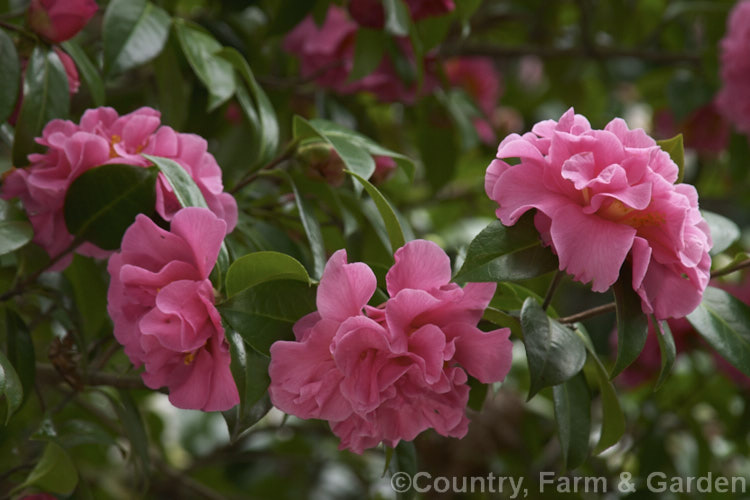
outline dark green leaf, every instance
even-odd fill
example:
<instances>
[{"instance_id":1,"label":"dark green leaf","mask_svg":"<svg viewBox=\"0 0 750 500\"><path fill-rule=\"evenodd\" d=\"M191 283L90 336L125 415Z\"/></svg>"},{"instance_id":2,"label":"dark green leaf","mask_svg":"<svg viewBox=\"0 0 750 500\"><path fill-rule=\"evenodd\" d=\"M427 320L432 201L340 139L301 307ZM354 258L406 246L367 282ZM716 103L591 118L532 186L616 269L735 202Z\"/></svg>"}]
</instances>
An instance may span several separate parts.
<instances>
[{"instance_id":1,"label":"dark green leaf","mask_svg":"<svg viewBox=\"0 0 750 500\"><path fill-rule=\"evenodd\" d=\"M65 269L64 274L71 284L82 332L88 340L93 339L107 320L107 298L108 282L93 259L74 254L72 263Z\"/></svg>"},{"instance_id":2,"label":"dark green leaf","mask_svg":"<svg viewBox=\"0 0 750 500\"><path fill-rule=\"evenodd\" d=\"M439 92L438 97L442 99L446 108L454 123L461 139L461 144L464 150L470 149L476 146L479 142L479 138L472 119L480 116L475 104L463 89L453 89L446 93L444 97Z\"/></svg>"},{"instance_id":3,"label":"dark green leaf","mask_svg":"<svg viewBox=\"0 0 750 500\"><path fill-rule=\"evenodd\" d=\"M589 439L591 418L590 409L590 394L588 384L583 372L579 373L565 382L553 387L553 397L556 422L564 460L567 469L574 469L585 461L589 452Z\"/></svg>"},{"instance_id":4,"label":"dark green leaf","mask_svg":"<svg viewBox=\"0 0 750 500\"><path fill-rule=\"evenodd\" d=\"M709 255L714 256L722 252L731 246L736 241L740 238L740 230L736 223L729 219L721 215L705 210L701 210L701 214L708 224L713 245Z\"/></svg>"},{"instance_id":5,"label":"dark green leaf","mask_svg":"<svg viewBox=\"0 0 750 500\"><path fill-rule=\"evenodd\" d=\"M403 0L383 0L383 4L385 12L385 30L392 35L397 36L405 36L409 34L410 21L411 19L409 10Z\"/></svg>"},{"instance_id":6,"label":"dark green leaf","mask_svg":"<svg viewBox=\"0 0 750 500\"><path fill-rule=\"evenodd\" d=\"M170 16L161 8L145 0L112 0L106 10L103 21L103 41L104 45L103 58L105 75L110 76L132 69L153 59L160 53L167 39L171 22Z\"/></svg>"},{"instance_id":7,"label":"dark green leaf","mask_svg":"<svg viewBox=\"0 0 750 500\"><path fill-rule=\"evenodd\" d=\"M394 252L405 244L405 237L401 225L393 207L377 188L364 178L351 171L346 171L359 181L370 196L375 204L385 225L388 235L391 247L391 252Z\"/></svg>"},{"instance_id":8,"label":"dark green leaf","mask_svg":"<svg viewBox=\"0 0 750 500\"><path fill-rule=\"evenodd\" d=\"M453 23L453 17L449 16L430 17L423 19L416 23L417 31L423 47L423 51L429 51L439 45L447 36Z\"/></svg>"},{"instance_id":9,"label":"dark green leaf","mask_svg":"<svg viewBox=\"0 0 750 500\"><path fill-rule=\"evenodd\" d=\"M348 76L348 81L355 81L363 77L368 75L378 67L382 59L384 51L383 31L365 28L360 28L356 34L354 61L352 69Z\"/></svg>"},{"instance_id":10,"label":"dark green leaf","mask_svg":"<svg viewBox=\"0 0 750 500\"><path fill-rule=\"evenodd\" d=\"M388 464L388 469L392 475L399 473L407 474L409 478L413 478L418 473L417 453L413 442L407 441L400 441L396 447ZM396 497L400 500L408 500L414 498L415 494L415 490L411 487L408 491L402 492L397 492Z\"/></svg>"},{"instance_id":11,"label":"dark green leaf","mask_svg":"<svg viewBox=\"0 0 750 500\"><path fill-rule=\"evenodd\" d=\"M227 272L226 281L226 294L230 297L245 289L267 281L282 279L290 279L310 284L310 278L305 268L299 261L288 255L273 251L262 251L245 255L234 261Z\"/></svg>"},{"instance_id":12,"label":"dark green leaf","mask_svg":"<svg viewBox=\"0 0 750 500\"><path fill-rule=\"evenodd\" d=\"M586 351L585 346L579 336L569 329L549 317L536 300L530 297L524 303L521 312L521 322L530 375L530 382L529 399L543 388L560 384L568 380L581 370L586 358Z\"/></svg>"},{"instance_id":13,"label":"dark green leaf","mask_svg":"<svg viewBox=\"0 0 750 500\"><path fill-rule=\"evenodd\" d=\"M154 71L162 116L162 123L177 129L181 129L187 118L189 110L188 102L190 91L190 87L181 71L180 65L178 60L177 43L173 34L154 63Z\"/></svg>"},{"instance_id":14,"label":"dark green leaf","mask_svg":"<svg viewBox=\"0 0 750 500\"><path fill-rule=\"evenodd\" d=\"M22 401L26 399L32 392L34 385L36 370L34 345L27 326L19 315L11 309L5 308L5 330L7 342L7 356L9 361L14 368L20 382L23 395Z\"/></svg>"},{"instance_id":15,"label":"dark green leaf","mask_svg":"<svg viewBox=\"0 0 750 500\"><path fill-rule=\"evenodd\" d=\"M131 459L135 460L140 469L143 473L147 473L150 469L149 441L143 420L136 404L129 392L122 389L118 389L119 399L108 395L110 402L118 417L118 419L124 429L131 446Z\"/></svg>"},{"instance_id":16,"label":"dark green leaf","mask_svg":"<svg viewBox=\"0 0 750 500\"><path fill-rule=\"evenodd\" d=\"M529 214L520 219L514 226L506 227L499 221L494 221L478 234L469 245L465 262L453 280L462 282L481 282L522 280L542 275L557 269L557 260L549 249L541 246L538 233L533 224L533 216Z\"/></svg>"},{"instance_id":17,"label":"dark green leaf","mask_svg":"<svg viewBox=\"0 0 750 500\"><path fill-rule=\"evenodd\" d=\"M5 424L6 426L14 412L19 408L23 401L23 385L16 371L10 361L2 351L0 351L0 397L1 402L4 398L6 411Z\"/></svg>"},{"instance_id":18,"label":"dark green leaf","mask_svg":"<svg viewBox=\"0 0 750 500\"><path fill-rule=\"evenodd\" d=\"M731 364L746 375L750 376L750 307L725 291L712 287L707 287L701 303L692 313L687 316L688 320L701 335L717 352Z\"/></svg>"},{"instance_id":19,"label":"dark green leaf","mask_svg":"<svg viewBox=\"0 0 750 500\"><path fill-rule=\"evenodd\" d=\"M196 75L201 81L209 92L208 110L212 111L225 102L234 95L236 88L235 75L231 64L216 54L222 49L221 44L212 36L198 26L185 21L175 23L176 32L183 52Z\"/></svg>"},{"instance_id":20,"label":"dark green leaf","mask_svg":"<svg viewBox=\"0 0 750 500\"><path fill-rule=\"evenodd\" d=\"M57 118L66 118L68 114L70 101L67 77L63 66L58 56L52 50L37 46L33 50L26 69L23 87L23 99L16 125L12 154L13 164L17 167L28 165L28 154L39 151L42 147L34 142L34 138L40 136L43 128L51 120Z\"/></svg>"},{"instance_id":21,"label":"dark green leaf","mask_svg":"<svg viewBox=\"0 0 750 500\"><path fill-rule=\"evenodd\" d=\"M299 23L312 11L316 4L317 0L284 0L278 3L279 7L269 29L269 35L274 35L288 32Z\"/></svg>"},{"instance_id":22,"label":"dark green leaf","mask_svg":"<svg viewBox=\"0 0 750 500\"><path fill-rule=\"evenodd\" d=\"M671 371L676 355L676 346L669 325L665 320L660 323L654 318L651 319L657 327L654 332L658 340L661 356L661 368L659 377L655 385L654 390L658 390L667 379Z\"/></svg>"},{"instance_id":23,"label":"dark green leaf","mask_svg":"<svg viewBox=\"0 0 750 500\"><path fill-rule=\"evenodd\" d=\"M54 441L49 441L46 445L44 452L41 458L19 489L21 489L31 486L36 486L44 491L64 495L72 493L75 489L78 482L78 473L68 453Z\"/></svg>"},{"instance_id":24,"label":"dark green leaf","mask_svg":"<svg viewBox=\"0 0 750 500\"><path fill-rule=\"evenodd\" d=\"M103 249L114 250L119 248L123 235L139 213L152 214L155 209L155 186L158 170L154 168L146 168L130 165L109 164L86 171L73 182L65 195L64 216L68 231L79 239L91 242Z\"/></svg>"},{"instance_id":25,"label":"dark green leaf","mask_svg":"<svg viewBox=\"0 0 750 500\"><path fill-rule=\"evenodd\" d=\"M14 109L19 95L19 88L21 79L19 58L14 44L12 40L4 30L0 29L0 67L3 73L3 84L0 88L0 123L6 121Z\"/></svg>"},{"instance_id":26,"label":"dark green leaf","mask_svg":"<svg viewBox=\"0 0 750 500\"><path fill-rule=\"evenodd\" d=\"M73 40L69 40L62 43L65 52L70 55L74 62L81 77L88 89L95 106L103 106L105 102L105 91L103 81L97 68L89 58L84 50Z\"/></svg>"},{"instance_id":27,"label":"dark green leaf","mask_svg":"<svg viewBox=\"0 0 750 500\"><path fill-rule=\"evenodd\" d=\"M14 251L26 245L33 237L33 229L29 222L16 220L0 221L0 256Z\"/></svg>"},{"instance_id":28,"label":"dark green leaf","mask_svg":"<svg viewBox=\"0 0 750 500\"><path fill-rule=\"evenodd\" d=\"M468 383L470 387L469 399L467 404L470 409L479 412L482 408L488 392L489 384L485 384L470 376Z\"/></svg>"},{"instance_id":29,"label":"dark green leaf","mask_svg":"<svg viewBox=\"0 0 750 500\"><path fill-rule=\"evenodd\" d=\"M642 311L640 298L632 288L631 271L624 265L620 278L613 287L616 306L617 326L617 359L609 377L613 378L633 362L640 354L644 347L648 333L648 318Z\"/></svg>"},{"instance_id":30,"label":"dark green leaf","mask_svg":"<svg viewBox=\"0 0 750 500\"><path fill-rule=\"evenodd\" d=\"M246 342L260 353L268 355L270 347L275 341L293 339L292 325L303 316L315 310L315 289L304 283L291 280L277 280L259 284L238 293L218 306L219 312L230 327L239 333Z\"/></svg>"},{"instance_id":31,"label":"dark green leaf","mask_svg":"<svg viewBox=\"0 0 750 500\"><path fill-rule=\"evenodd\" d=\"M481 4L481 0L464 0L456 3L456 14L459 19L465 22L473 15Z\"/></svg>"},{"instance_id":32,"label":"dark green leaf","mask_svg":"<svg viewBox=\"0 0 750 500\"><path fill-rule=\"evenodd\" d=\"M682 182L684 175L684 147L682 134L681 133L669 139L660 140L656 141L660 148L669 154L673 162L678 166L679 170L677 181L677 183Z\"/></svg>"},{"instance_id":33,"label":"dark green leaf","mask_svg":"<svg viewBox=\"0 0 750 500\"><path fill-rule=\"evenodd\" d=\"M458 136L448 120L436 122L437 117L443 116L435 109L437 103L423 105L428 108L420 114L418 126L416 128L416 139L426 178L433 190L438 190L453 178L457 167L459 152Z\"/></svg>"}]
</instances>

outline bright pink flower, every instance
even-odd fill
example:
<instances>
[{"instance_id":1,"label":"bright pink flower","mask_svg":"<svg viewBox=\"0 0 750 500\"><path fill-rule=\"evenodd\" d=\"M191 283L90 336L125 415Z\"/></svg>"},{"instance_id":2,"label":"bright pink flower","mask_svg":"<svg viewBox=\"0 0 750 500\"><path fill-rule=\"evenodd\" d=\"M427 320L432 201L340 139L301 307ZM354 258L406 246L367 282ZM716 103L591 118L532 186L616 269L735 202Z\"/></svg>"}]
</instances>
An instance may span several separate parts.
<instances>
[{"instance_id":1,"label":"bright pink flower","mask_svg":"<svg viewBox=\"0 0 750 500\"><path fill-rule=\"evenodd\" d=\"M198 135L178 133L169 127L160 125L159 111L145 107L120 117L114 109L103 107L85 111L79 125L66 120L53 120L46 125L41 138L36 141L47 148L46 153L29 155L31 166L13 170L2 185L0 195L4 199L20 196L35 232L34 241L43 247L52 258L70 246L73 240L66 227L63 214L64 199L69 185L82 173L97 166L116 163L143 166L151 165L140 153L171 158L181 165L193 178L203 194L210 209L226 222L228 232L234 228L237 218L237 207L235 199L223 190L220 168L212 155L208 153L206 141ZM171 220L180 205L168 181L160 174L157 183L156 210L165 220ZM102 258L110 254L87 242L75 250L80 254ZM63 269L71 261L67 258L60 261L54 269Z\"/></svg>"},{"instance_id":2,"label":"bright pink flower","mask_svg":"<svg viewBox=\"0 0 750 500\"><path fill-rule=\"evenodd\" d=\"M445 62L444 69L449 82L453 86L463 88L469 96L473 98L479 110L483 116L474 119L474 125L481 140L486 143L493 143L496 139L490 120L494 113L496 105L502 91L501 84L501 77L491 59L483 57L465 57L449 59Z\"/></svg>"},{"instance_id":3,"label":"bright pink flower","mask_svg":"<svg viewBox=\"0 0 750 500\"><path fill-rule=\"evenodd\" d=\"M416 239L395 252L395 263L386 276L387 290L391 298L377 308L367 305L378 284L371 269L363 263L347 263L346 250L339 250L329 260L319 286L317 297L317 311L300 319L294 326L295 342L278 341L271 347L270 386L269 391L272 401L279 409L302 418L316 418L328 420L335 434L341 438L341 447L359 453L383 441L394 447L401 439L411 440L424 430L431 428L446 436L461 437L467 432L468 421L464 409L468 400L467 373L485 384L502 380L510 369L511 347L508 328L483 333L476 325L495 291L495 283L467 284L463 289L451 282L451 268L448 256L432 242Z\"/></svg>"},{"instance_id":4,"label":"bright pink flower","mask_svg":"<svg viewBox=\"0 0 750 500\"><path fill-rule=\"evenodd\" d=\"M750 135L750 1L745 0L736 4L729 16L727 26L727 32L721 42L721 74L723 85L716 98L717 107L724 117L735 125L737 129Z\"/></svg>"},{"instance_id":5,"label":"bright pink flower","mask_svg":"<svg viewBox=\"0 0 750 500\"><path fill-rule=\"evenodd\" d=\"M108 311L114 323L114 335L135 367L145 365L142 380L150 388L169 387L169 400L177 407L210 411L222 411L233 407L240 399L230 371L230 356L219 314L214 305L214 290L208 277L215 263L226 229L226 223L207 209L191 207L182 209L173 216L170 231L165 231L144 215L139 215L123 237L121 251L109 257L108 269L111 279L108 294Z\"/></svg>"},{"instance_id":6,"label":"bright pink flower","mask_svg":"<svg viewBox=\"0 0 750 500\"><path fill-rule=\"evenodd\" d=\"M284 49L299 58L301 75L306 78L314 77L317 84L343 94L349 94L363 91L373 93L379 100L387 102L414 102L417 96L428 92L437 86L437 80L430 70L432 61L429 57L425 62L426 70L423 84L419 89L415 83L405 83L399 76L390 58L385 57L379 66L370 74L356 81L348 82L348 76L353 67L354 61L355 39L358 25L351 20L344 9L336 6L330 6L323 25L318 27L310 15L289 33L284 42ZM407 38L397 39L396 45L405 59L412 61L414 57L412 48Z\"/></svg>"},{"instance_id":7,"label":"bright pink flower","mask_svg":"<svg viewBox=\"0 0 750 500\"><path fill-rule=\"evenodd\" d=\"M85 26L98 9L97 3L93 0L31 0L28 13L30 27L39 35L53 43L60 43L73 37Z\"/></svg>"},{"instance_id":8,"label":"bright pink flower","mask_svg":"<svg viewBox=\"0 0 750 500\"><path fill-rule=\"evenodd\" d=\"M65 70L68 82L69 94L72 95L78 92L80 85L78 72L76 66L71 57L58 47L54 47L53 49L58 56Z\"/></svg>"},{"instance_id":9,"label":"bright pink flower","mask_svg":"<svg viewBox=\"0 0 750 500\"><path fill-rule=\"evenodd\" d=\"M614 119L602 130L592 130L587 120L570 109L557 122L549 120L536 124L531 132L523 135L512 134L500 143L496 158L488 167L485 182L486 193L499 204L496 214L505 225L513 225L524 212L536 208L535 224L545 243L552 246L559 258L560 267L582 283L592 282L593 291L604 292L618 279L622 265L627 261L632 268L632 286L641 298L644 312L653 313L659 319L685 316L698 305L709 278L711 240L707 224L698 211L698 199L694 186L675 183L679 167L640 129L630 130L622 119ZM505 162L505 158L520 158L515 166Z\"/></svg>"},{"instance_id":10,"label":"bright pink flower","mask_svg":"<svg viewBox=\"0 0 750 500\"><path fill-rule=\"evenodd\" d=\"M360 25L365 27L377 29L383 29L385 18L383 5L381 0L351 0L348 6L348 10L353 19ZM416 21L424 18L441 16L455 10L455 5L453 0L406 0L406 4L410 12L411 18Z\"/></svg>"}]
</instances>

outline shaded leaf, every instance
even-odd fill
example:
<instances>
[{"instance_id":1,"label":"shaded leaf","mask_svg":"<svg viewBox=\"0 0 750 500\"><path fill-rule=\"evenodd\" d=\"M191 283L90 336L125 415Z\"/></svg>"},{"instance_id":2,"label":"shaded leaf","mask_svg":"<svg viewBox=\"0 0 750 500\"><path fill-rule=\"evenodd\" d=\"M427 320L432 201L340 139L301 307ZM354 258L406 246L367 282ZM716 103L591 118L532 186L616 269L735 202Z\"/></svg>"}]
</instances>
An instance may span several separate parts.
<instances>
[{"instance_id":1,"label":"shaded leaf","mask_svg":"<svg viewBox=\"0 0 750 500\"><path fill-rule=\"evenodd\" d=\"M288 255L273 251L263 251L245 255L234 261L227 272L226 281L226 294L230 297L245 289L267 281L282 279L290 279L310 284L310 278L305 268L299 261Z\"/></svg>"},{"instance_id":2,"label":"shaded leaf","mask_svg":"<svg viewBox=\"0 0 750 500\"><path fill-rule=\"evenodd\" d=\"M35 354L34 345L28 328L21 317L13 310L9 308L5 308L5 327L7 354L8 360L14 368L17 376L21 385L22 395L22 402L26 400L33 390L36 372L35 361ZM9 387L7 383L5 388Z\"/></svg>"},{"instance_id":3,"label":"shaded leaf","mask_svg":"<svg viewBox=\"0 0 750 500\"><path fill-rule=\"evenodd\" d=\"M414 443L410 441L400 441L394 450L391 456L387 467L392 476L398 473L402 473L407 475L412 479L418 471L417 452ZM404 492L397 492L396 497L400 500L407 500L415 497L415 490L412 488Z\"/></svg>"},{"instance_id":4,"label":"shaded leaf","mask_svg":"<svg viewBox=\"0 0 750 500\"><path fill-rule=\"evenodd\" d=\"M62 46L66 53L71 56L82 79L88 89L95 106L103 106L105 102L105 93L104 84L98 69L89 58L84 50L73 40L69 40L62 43Z\"/></svg>"},{"instance_id":5,"label":"shaded leaf","mask_svg":"<svg viewBox=\"0 0 750 500\"><path fill-rule=\"evenodd\" d=\"M683 136L681 133L669 139L660 140L656 141L660 148L669 154L673 162L677 165L679 170L678 177L676 182L678 183L682 182L684 175L684 149Z\"/></svg>"},{"instance_id":6,"label":"shaded leaf","mask_svg":"<svg viewBox=\"0 0 750 500\"><path fill-rule=\"evenodd\" d=\"M620 277L613 287L616 306L617 328L617 355L615 364L610 374L612 378L619 374L639 356L645 345L648 332L648 318L643 312L641 306L641 299L631 286L632 279L630 269L624 265Z\"/></svg>"},{"instance_id":7,"label":"shaded leaf","mask_svg":"<svg viewBox=\"0 0 750 500\"><path fill-rule=\"evenodd\" d=\"M658 322L655 317L651 319L657 327L655 333L659 345L661 357L661 367L659 377L654 388L655 391L661 387L668 377L670 373L676 357L676 348L674 339L667 321Z\"/></svg>"},{"instance_id":8,"label":"shaded leaf","mask_svg":"<svg viewBox=\"0 0 750 500\"><path fill-rule=\"evenodd\" d=\"M403 0L383 0L383 5L385 12L385 30L392 35L397 36L408 36L411 18L409 10Z\"/></svg>"},{"instance_id":9,"label":"shaded leaf","mask_svg":"<svg viewBox=\"0 0 750 500\"><path fill-rule=\"evenodd\" d=\"M375 204L383 220L389 239L391 247L391 252L394 252L405 244L405 237L401 225L393 207L389 201L383 196L377 188L364 178L351 171L346 171L358 180L370 196Z\"/></svg>"},{"instance_id":10,"label":"shaded leaf","mask_svg":"<svg viewBox=\"0 0 750 500\"><path fill-rule=\"evenodd\" d=\"M18 489L22 489L31 486L36 486L47 492L55 493L65 495L72 493L75 489L78 482L78 473L69 455L63 448L53 441L49 441L46 445L44 452L41 458L22 485Z\"/></svg>"},{"instance_id":11,"label":"shaded leaf","mask_svg":"<svg viewBox=\"0 0 750 500\"><path fill-rule=\"evenodd\" d=\"M383 57L384 47L383 32L379 30L366 28L359 28L356 34L354 60L352 68L347 78L349 82L355 81L368 75L374 71L379 65Z\"/></svg>"},{"instance_id":12,"label":"shaded leaf","mask_svg":"<svg viewBox=\"0 0 750 500\"><path fill-rule=\"evenodd\" d=\"M740 238L740 230L736 223L729 219L721 215L705 210L701 210L701 214L708 224L713 245L709 253L714 256L722 252L731 246L736 241Z\"/></svg>"},{"instance_id":13,"label":"shaded leaf","mask_svg":"<svg viewBox=\"0 0 750 500\"><path fill-rule=\"evenodd\" d=\"M12 113L19 96L19 90L21 78L19 57L12 39L4 30L0 29L0 66L3 72L3 84L0 88L0 123L5 122Z\"/></svg>"},{"instance_id":14,"label":"shaded leaf","mask_svg":"<svg viewBox=\"0 0 750 500\"><path fill-rule=\"evenodd\" d=\"M589 439L591 418L590 409L590 394L588 384L583 372L578 372L575 376L563 383L553 387L553 400L559 440L561 444L562 454L567 469L574 469L583 463L589 454Z\"/></svg>"},{"instance_id":15,"label":"shaded leaf","mask_svg":"<svg viewBox=\"0 0 750 500\"><path fill-rule=\"evenodd\" d=\"M6 356L4 352L0 351L0 397L0 401L4 400L6 412L5 415L5 425L7 425L14 412L21 406L24 397L23 392L23 385L16 371L10 361Z\"/></svg>"}]
</instances>

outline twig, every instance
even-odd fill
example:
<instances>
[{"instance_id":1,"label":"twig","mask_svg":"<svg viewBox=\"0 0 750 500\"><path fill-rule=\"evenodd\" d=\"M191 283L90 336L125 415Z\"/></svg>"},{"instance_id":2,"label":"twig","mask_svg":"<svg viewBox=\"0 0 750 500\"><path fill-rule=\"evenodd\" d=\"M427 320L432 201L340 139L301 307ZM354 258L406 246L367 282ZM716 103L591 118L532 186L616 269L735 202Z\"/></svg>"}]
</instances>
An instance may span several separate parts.
<instances>
[{"instance_id":1,"label":"twig","mask_svg":"<svg viewBox=\"0 0 750 500\"><path fill-rule=\"evenodd\" d=\"M84 378L84 384L91 386L110 386L125 389L148 389L139 376L123 375L101 372L90 372ZM42 363L37 363L36 368L38 375L49 381L59 381L61 377L53 365Z\"/></svg>"},{"instance_id":2,"label":"twig","mask_svg":"<svg viewBox=\"0 0 750 500\"><path fill-rule=\"evenodd\" d=\"M568 316L556 319L559 322L565 324L570 324L599 315L615 311L616 306L614 302L599 306Z\"/></svg>"},{"instance_id":3,"label":"twig","mask_svg":"<svg viewBox=\"0 0 750 500\"><path fill-rule=\"evenodd\" d=\"M256 180L259 176L259 172L269 170L273 168L294 156L296 152L299 141L295 140L288 144L284 151L264 166L241 180L227 192L233 194Z\"/></svg>"},{"instance_id":4,"label":"twig","mask_svg":"<svg viewBox=\"0 0 750 500\"><path fill-rule=\"evenodd\" d=\"M545 310L549 307L556 290L558 286L565 274L565 271L558 270L555 274L550 284L543 301L542 305L542 309Z\"/></svg>"},{"instance_id":5,"label":"twig","mask_svg":"<svg viewBox=\"0 0 750 500\"><path fill-rule=\"evenodd\" d=\"M11 298L24 292L26 287L37 280L41 274L47 271L80 245L83 243L83 240L76 239L69 246L56 256L51 259L47 264L30 275L12 289L0 295L0 302L4 302Z\"/></svg>"},{"instance_id":6,"label":"twig","mask_svg":"<svg viewBox=\"0 0 750 500\"><path fill-rule=\"evenodd\" d=\"M741 261L733 266L718 270L711 273L711 278L714 278L730 274L745 268L750 267L750 259L746 259Z\"/></svg>"},{"instance_id":7,"label":"twig","mask_svg":"<svg viewBox=\"0 0 750 500\"><path fill-rule=\"evenodd\" d=\"M13 31L17 32L22 35L28 38L36 40L37 38L35 35L29 32L24 28L20 26L0 20L0 27Z\"/></svg>"}]
</instances>

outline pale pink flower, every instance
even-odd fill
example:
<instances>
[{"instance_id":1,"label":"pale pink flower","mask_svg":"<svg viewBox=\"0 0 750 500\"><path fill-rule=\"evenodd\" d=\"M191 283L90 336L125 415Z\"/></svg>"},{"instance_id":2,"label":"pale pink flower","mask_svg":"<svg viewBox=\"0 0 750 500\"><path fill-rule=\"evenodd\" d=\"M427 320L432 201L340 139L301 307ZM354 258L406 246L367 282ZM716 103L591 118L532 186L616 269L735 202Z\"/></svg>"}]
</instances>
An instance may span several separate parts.
<instances>
[{"instance_id":1,"label":"pale pink flower","mask_svg":"<svg viewBox=\"0 0 750 500\"><path fill-rule=\"evenodd\" d=\"M486 143L493 143L496 139L496 135L489 120L492 118L499 98L502 91L501 77L490 58L482 57L462 57L447 60L444 65L444 69L449 82L453 86L464 89L469 96L473 98L482 116L474 119L474 125L481 140Z\"/></svg>"},{"instance_id":2,"label":"pale pink flower","mask_svg":"<svg viewBox=\"0 0 750 500\"><path fill-rule=\"evenodd\" d=\"M349 94L359 92L371 92L381 101L413 103L418 96L429 92L437 86L437 80L431 70L432 58L426 58L424 80L420 88L416 83L405 83L398 75L391 59L386 56L371 74L349 83L348 78L354 63L355 39L358 25L350 19L346 11L332 4L328 10L323 26L317 26L312 16L308 16L286 36L283 49L299 58L301 75L306 78L314 77L317 84L343 94ZM414 57L410 42L404 37L397 40L397 46L407 60L413 61Z\"/></svg>"},{"instance_id":3,"label":"pale pink flower","mask_svg":"<svg viewBox=\"0 0 750 500\"><path fill-rule=\"evenodd\" d=\"M614 119L602 130L592 130L587 120L570 108L558 122L549 120L536 124L530 133L509 135L499 144L497 157L486 170L485 186L488 196L499 204L496 215L506 225L513 225L527 210L536 209L535 223L545 243L552 246L559 258L560 267L582 283L592 282L593 291L604 292L619 278L622 265L627 263L632 269L632 286L641 298L643 310L661 319L686 316L698 305L709 278L711 240L707 224L698 211L698 197L694 187L686 184L674 184L678 176L678 167L642 129L630 130L622 119ZM512 166L503 159L519 158L520 162Z\"/></svg>"},{"instance_id":4,"label":"pale pink flower","mask_svg":"<svg viewBox=\"0 0 750 500\"><path fill-rule=\"evenodd\" d=\"M181 165L196 182L212 211L226 222L228 231L233 230L237 220L237 206L233 196L223 192L221 170L213 156L207 152L207 142L198 135L178 133L169 127L160 125L160 113L152 108L144 107L121 117L113 108L103 107L85 111L78 125L68 120L53 120L47 124L37 142L48 149L45 153L29 155L30 167L13 169L4 182L0 194L3 199L20 197L34 229L34 242L43 247L51 257L55 257L72 243L73 239L65 224L63 210L67 189L76 178L89 169L106 164L127 164L146 167L151 164L141 153L171 158ZM181 207L168 181L160 174L157 181L156 196L156 210L167 221ZM80 254L102 258L110 253L86 242L75 250ZM64 269L69 263L71 258L64 258L55 266L55 270Z\"/></svg>"},{"instance_id":5,"label":"pale pink flower","mask_svg":"<svg viewBox=\"0 0 750 500\"><path fill-rule=\"evenodd\" d=\"M720 59L723 85L716 98L717 107L727 120L733 123L738 130L750 135L750 1L745 0L736 4L730 13L727 24L727 31L720 43L721 50Z\"/></svg>"},{"instance_id":6,"label":"pale pink flower","mask_svg":"<svg viewBox=\"0 0 750 500\"><path fill-rule=\"evenodd\" d=\"M347 263L346 251L340 249L329 260L319 286L317 297L317 311L300 319L294 326L296 342L278 341L271 347L270 384L269 393L275 406L298 417L328 420L334 433L341 438L341 447L359 453L382 442L394 446L401 440L411 440L429 427L446 436L462 437L468 430L465 409L468 399L467 373L485 384L502 380L510 369L511 347L508 328L484 332L475 327L495 291L495 283L469 284L462 288L450 282L451 268L448 256L432 242L416 239L395 252L395 263L386 276L387 291L391 298L376 308L367 304L378 286L372 270L363 263Z\"/></svg>"},{"instance_id":7,"label":"pale pink flower","mask_svg":"<svg viewBox=\"0 0 750 500\"><path fill-rule=\"evenodd\" d=\"M207 209L190 207L179 210L173 217L170 231L163 230L145 215L139 215L123 237L121 250L110 257L108 267L111 278L108 294L108 311L114 323L114 335L123 346L126 354L136 367L146 366L141 378L149 388L168 387L170 400L176 407L209 411L225 411L239 402L238 392L230 371L230 355L219 314L214 305L214 290L208 277L215 263L226 229L226 223Z\"/></svg>"},{"instance_id":8,"label":"pale pink flower","mask_svg":"<svg viewBox=\"0 0 750 500\"><path fill-rule=\"evenodd\" d=\"M93 0L31 0L28 13L30 27L39 35L53 43L60 43L73 37L85 26L98 9L97 3Z\"/></svg>"},{"instance_id":9,"label":"pale pink flower","mask_svg":"<svg viewBox=\"0 0 750 500\"><path fill-rule=\"evenodd\" d=\"M348 6L348 10L353 19L360 25L365 27L377 29L382 29L384 25L385 17L383 5L381 0L351 0ZM454 10L455 5L453 0L406 0L405 2L410 12L411 18L416 21L428 17L436 17L444 15Z\"/></svg>"}]
</instances>

